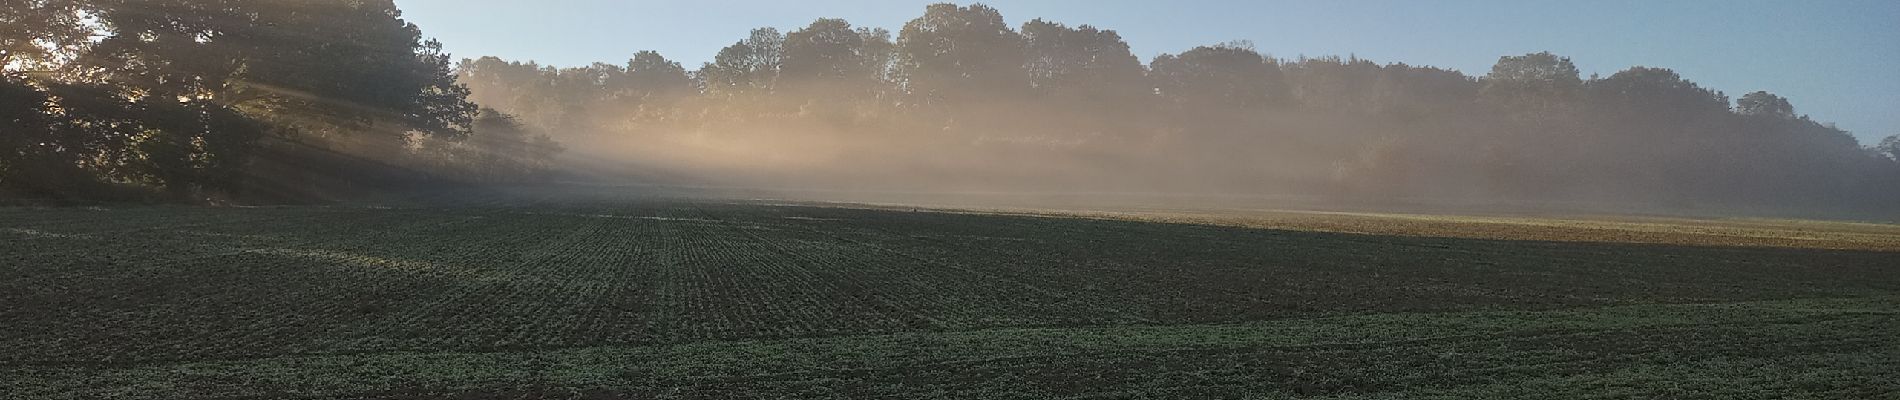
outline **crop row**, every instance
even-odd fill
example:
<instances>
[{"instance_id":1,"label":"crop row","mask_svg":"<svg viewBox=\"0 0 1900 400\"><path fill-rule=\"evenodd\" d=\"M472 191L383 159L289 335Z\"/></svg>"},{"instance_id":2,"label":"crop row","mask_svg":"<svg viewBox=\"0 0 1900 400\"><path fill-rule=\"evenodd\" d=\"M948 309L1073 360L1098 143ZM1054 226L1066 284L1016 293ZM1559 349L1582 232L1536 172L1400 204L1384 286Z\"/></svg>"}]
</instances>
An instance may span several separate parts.
<instances>
[{"instance_id":1,"label":"crop row","mask_svg":"<svg viewBox=\"0 0 1900 400\"><path fill-rule=\"evenodd\" d=\"M491 201L491 205L393 209L281 208L216 214L160 208L38 214L0 211L23 222L9 226L59 235L5 234L13 260L0 287L1 317L0 362L36 364L126 363L266 357L275 355L458 351L499 351L1030 327L1063 327L1233 322L1385 312L1548 309L1637 303L1733 301L1900 293L1890 253L1521 242L1331 234L1135 222L788 206L676 202L525 205Z\"/></svg>"},{"instance_id":2,"label":"crop row","mask_svg":"<svg viewBox=\"0 0 1900 400\"><path fill-rule=\"evenodd\" d=\"M1892 297L1736 303L1713 305L1639 305L1538 312L1466 312L1423 314L1382 314L1236 324L1018 329L544 350L299 356L105 368L0 368L0 378L17 385L0 388L0 398L91 398L124 396L127 388L139 388L133 396L155 398L238 397L564 397L579 394L610 398L856 398L1285 397L1308 396L1384 398L1886 398L1899 389L1900 343L1889 339L1897 323Z\"/></svg>"}]
</instances>

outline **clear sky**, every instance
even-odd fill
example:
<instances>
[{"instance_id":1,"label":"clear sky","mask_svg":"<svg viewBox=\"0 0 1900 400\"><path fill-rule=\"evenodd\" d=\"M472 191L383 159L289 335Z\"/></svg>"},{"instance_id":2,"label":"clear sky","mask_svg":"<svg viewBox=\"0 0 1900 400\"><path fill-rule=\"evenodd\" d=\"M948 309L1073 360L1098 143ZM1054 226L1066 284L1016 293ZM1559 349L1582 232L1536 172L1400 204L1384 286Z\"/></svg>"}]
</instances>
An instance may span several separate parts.
<instances>
[{"instance_id":1,"label":"clear sky","mask_svg":"<svg viewBox=\"0 0 1900 400\"><path fill-rule=\"evenodd\" d=\"M1573 58L1583 72L1606 75L1636 65L1672 68L1690 80L1736 97L1759 89L1789 97L1799 111L1853 132L1865 143L1900 132L1900 1L1629 0L1595 1L1457 0L1422 1L1104 0L995 0L983 2L999 9L1013 26L1037 17L1073 25L1088 24L1119 31L1142 59L1199 46L1246 38L1262 52L1281 57L1354 54L1383 63L1396 62L1452 68L1481 76L1498 57L1546 50ZM843 18L858 26L883 27L894 31L922 12L929 0L396 0L406 16L460 57L495 56L562 66L582 65L597 61L622 63L638 50L656 50L692 69L754 28L771 25L787 32L820 17Z\"/></svg>"}]
</instances>

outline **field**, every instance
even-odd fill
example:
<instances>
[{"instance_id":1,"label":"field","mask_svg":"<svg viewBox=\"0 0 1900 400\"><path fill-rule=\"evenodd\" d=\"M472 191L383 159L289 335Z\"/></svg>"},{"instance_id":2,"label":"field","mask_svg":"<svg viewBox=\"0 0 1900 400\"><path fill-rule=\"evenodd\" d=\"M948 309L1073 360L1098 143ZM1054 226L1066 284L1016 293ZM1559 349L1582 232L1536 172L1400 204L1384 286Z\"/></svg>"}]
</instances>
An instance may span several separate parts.
<instances>
[{"instance_id":1,"label":"field","mask_svg":"<svg viewBox=\"0 0 1900 400\"><path fill-rule=\"evenodd\" d=\"M0 208L0 399L143 398L1124 398L1900 398L1900 226L1799 221L1488 217L1278 212L1079 212L964 210L681 199L639 195L508 192L368 204L242 208L165 206Z\"/></svg>"}]
</instances>

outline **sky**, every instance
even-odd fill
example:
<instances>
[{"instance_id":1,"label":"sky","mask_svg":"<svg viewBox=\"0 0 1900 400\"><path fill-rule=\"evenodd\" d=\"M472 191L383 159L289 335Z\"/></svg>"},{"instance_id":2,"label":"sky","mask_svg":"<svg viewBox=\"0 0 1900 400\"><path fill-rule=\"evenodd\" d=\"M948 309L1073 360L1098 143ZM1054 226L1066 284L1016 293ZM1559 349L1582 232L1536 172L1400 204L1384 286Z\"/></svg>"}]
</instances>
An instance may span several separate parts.
<instances>
[{"instance_id":1,"label":"sky","mask_svg":"<svg viewBox=\"0 0 1900 400\"><path fill-rule=\"evenodd\" d=\"M1582 1L1502 0L1372 1L1158 0L990 0L1013 26L1036 17L1072 25L1088 24L1120 32L1143 61L1196 46L1249 39L1259 51L1277 57L1353 55L1383 63L1400 62L1457 69L1471 75L1483 75L1500 56L1547 51L1572 58L1586 77L1594 72L1606 76L1632 66L1669 67L1690 80L1735 97L1762 89L1791 99L1798 112L1853 132L1865 145L1900 132L1900 0L1764 1L1760 0ZM654 50L692 69L755 28L769 26L788 32L819 18L843 18L858 26L883 27L895 32L907 21L921 15L929 0L396 0L408 19L459 57L493 56L560 66L577 66L599 61L622 64L637 50Z\"/></svg>"}]
</instances>

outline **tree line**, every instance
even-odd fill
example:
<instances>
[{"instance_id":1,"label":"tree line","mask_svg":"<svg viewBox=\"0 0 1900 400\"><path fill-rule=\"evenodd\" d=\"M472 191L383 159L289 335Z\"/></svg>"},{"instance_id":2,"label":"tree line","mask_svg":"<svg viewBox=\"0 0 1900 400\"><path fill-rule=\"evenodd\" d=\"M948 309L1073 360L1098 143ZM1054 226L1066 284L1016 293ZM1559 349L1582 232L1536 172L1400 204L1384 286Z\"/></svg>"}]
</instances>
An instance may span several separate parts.
<instances>
[{"instance_id":1,"label":"tree line","mask_svg":"<svg viewBox=\"0 0 1900 400\"><path fill-rule=\"evenodd\" d=\"M1036 19L1010 27L997 9L982 5L935 4L895 33L826 17L788 32L762 27L719 51L713 60L690 70L653 52L641 52L626 63L563 68L486 57L462 61L455 70L475 101L521 117L526 124L576 140L604 140L648 160L673 158L681 168L729 167L762 173L757 181L802 184L872 183L878 187L1172 191L1319 195L1342 199L1475 200L1646 206L1668 209L1779 211L1823 210L1894 211L1900 203L1900 137L1863 148L1849 133L1800 114L1786 98L1758 90L1735 99L1687 80L1669 69L1637 66L1606 76L1582 76L1570 59L1547 52L1503 57L1481 77L1440 68L1339 57L1275 58L1244 41L1202 46L1141 62L1116 31ZM677 155L713 153L705 159Z\"/></svg>"},{"instance_id":2,"label":"tree line","mask_svg":"<svg viewBox=\"0 0 1900 400\"><path fill-rule=\"evenodd\" d=\"M292 0L9 0L0 12L0 126L0 191L11 196L64 199L150 199L217 200L239 198L286 200L342 196L375 188L435 181L493 181L525 179L543 173L560 146L509 117L467 101L468 89L456 81L453 60L402 16L391 0L308 1Z\"/></svg>"},{"instance_id":3,"label":"tree line","mask_svg":"<svg viewBox=\"0 0 1900 400\"><path fill-rule=\"evenodd\" d=\"M1142 61L1115 30L1036 19L1014 27L988 5L935 4L894 32L826 18L789 31L759 27L692 69L652 51L636 53L628 61L563 68L489 57L452 61L388 0L25 0L0 12L0 60L7 69L0 88L6 134L0 140L0 192L48 196L102 197L128 190L182 196L290 197L417 182L524 180L546 175L563 147L569 164L605 160L624 170L688 172L778 185L865 188L1289 194L1366 201L1482 200L1542 204L1599 204L1711 210L1893 212L1900 206L1900 137L1864 147L1846 132L1800 114L1787 99L1762 91L1731 98L1662 68L1634 67L1605 76L1583 76L1569 59L1549 52L1502 57L1485 75L1350 57L1274 57L1243 41L1196 47Z\"/></svg>"}]
</instances>

